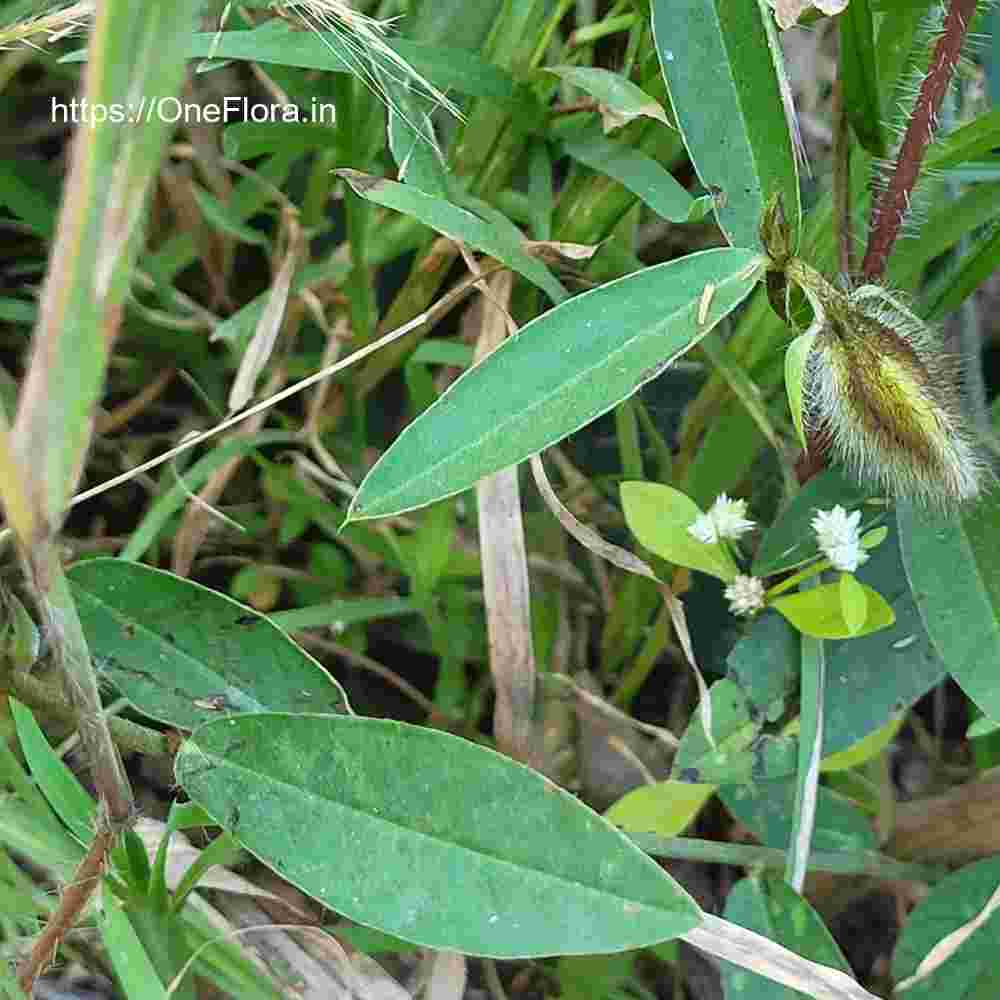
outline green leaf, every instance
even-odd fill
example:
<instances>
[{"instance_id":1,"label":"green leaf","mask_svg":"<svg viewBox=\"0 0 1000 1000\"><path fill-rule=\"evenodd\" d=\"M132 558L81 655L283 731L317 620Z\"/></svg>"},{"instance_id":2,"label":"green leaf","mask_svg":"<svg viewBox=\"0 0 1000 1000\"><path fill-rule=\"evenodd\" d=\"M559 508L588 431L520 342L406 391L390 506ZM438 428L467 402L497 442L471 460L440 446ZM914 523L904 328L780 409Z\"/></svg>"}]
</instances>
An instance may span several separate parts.
<instances>
[{"instance_id":1,"label":"green leaf","mask_svg":"<svg viewBox=\"0 0 1000 1000\"><path fill-rule=\"evenodd\" d=\"M642 151L608 139L594 126L563 142L561 148L563 152L592 169L616 180L639 198L662 218L677 222L692 221L692 217L700 211L694 199L662 165Z\"/></svg>"},{"instance_id":2,"label":"green leaf","mask_svg":"<svg viewBox=\"0 0 1000 1000\"><path fill-rule=\"evenodd\" d=\"M530 769L485 748L446 733L387 720L266 714L227 719L201 727L182 747L176 759L177 781L211 814L228 825L247 848L304 891L353 920L423 946L504 958L617 951L646 946L681 934L700 923L700 910L682 889L617 830L575 798Z\"/></svg>"},{"instance_id":3,"label":"green leaf","mask_svg":"<svg viewBox=\"0 0 1000 1000\"><path fill-rule=\"evenodd\" d=\"M868 616L868 603L865 589L856 579L853 574L845 572L841 574L839 585L841 612L852 636L860 634Z\"/></svg>"},{"instance_id":4,"label":"green leaf","mask_svg":"<svg viewBox=\"0 0 1000 1000\"><path fill-rule=\"evenodd\" d=\"M719 790L720 801L738 821L752 831L764 846L788 850L792 835L792 820L796 797L796 783L793 777L747 785L722 785ZM854 853L877 850L878 844L868 818L850 800L820 785L817 790L815 826L812 838L812 848L816 850Z\"/></svg>"},{"instance_id":5,"label":"green leaf","mask_svg":"<svg viewBox=\"0 0 1000 1000\"><path fill-rule=\"evenodd\" d=\"M374 203L396 210L412 217L441 233L491 255L531 281L540 288L557 304L567 297L567 292L541 261L524 252L522 234L512 225L503 229L497 227L495 217L487 220L447 200L427 194L414 187L342 167L335 172L345 180L356 194Z\"/></svg>"},{"instance_id":6,"label":"green leaf","mask_svg":"<svg viewBox=\"0 0 1000 1000\"><path fill-rule=\"evenodd\" d=\"M742 879L735 885L728 896L724 913L725 919L763 935L808 959L852 975L851 970L821 918L806 901L781 879L774 877ZM777 985L771 980L722 960L720 966L726 1000L795 1000L804 994Z\"/></svg>"},{"instance_id":7,"label":"green leaf","mask_svg":"<svg viewBox=\"0 0 1000 1000\"><path fill-rule=\"evenodd\" d=\"M770 599L769 603L803 634L823 639L841 639L868 634L894 624L895 615L891 607L880 594L868 587L858 583L866 599L868 613L861 627L853 629L844 616L841 601L841 589L839 584L824 584L807 590Z\"/></svg>"},{"instance_id":8,"label":"green leaf","mask_svg":"<svg viewBox=\"0 0 1000 1000\"><path fill-rule=\"evenodd\" d=\"M817 509L829 510L839 504L849 511L861 505L867 496L867 491L835 467L830 467L806 483L764 536L752 565L753 576L768 577L783 572L803 564L819 555L817 539L811 524ZM866 523L870 524L875 514L870 514ZM865 531L867 525L861 525L860 530Z\"/></svg>"},{"instance_id":9,"label":"green leaf","mask_svg":"<svg viewBox=\"0 0 1000 1000\"><path fill-rule=\"evenodd\" d=\"M520 332L459 378L425 413L408 425L362 483L348 513L351 520L385 516L413 509L462 491L482 478L545 449L614 407L684 353L749 294L755 280L744 272L756 257L751 251L719 249L701 252L634 273L576 297L525 325ZM698 323L699 304L706 284L716 286L702 325Z\"/></svg>"},{"instance_id":10,"label":"green leaf","mask_svg":"<svg viewBox=\"0 0 1000 1000\"><path fill-rule=\"evenodd\" d=\"M94 801L60 757L55 753L29 709L11 697L10 705L21 749L32 774L52 808L81 844L90 845L95 827L96 807Z\"/></svg>"},{"instance_id":11,"label":"green leaf","mask_svg":"<svg viewBox=\"0 0 1000 1000\"><path fill-rule=\"evenodd\" d=\"M808 450L808 442L805 434L803 414L803 384L806 366L816 335L815 331L805 333L795 338L785 352L785 385L790 409L797 435L804 450Z\"/></svg>"},{"instance_id":12,"label":"green leaf","mask_svg":"<svg viewBox=\"0 0 1000 1000\"><path fill-rule=\"evenodd\" d=\"M565 81L581 89L596 99L613 112L616 119L620 119L620 125L639 117L650 117L669 125L669 119L664 108L644 91L622 75L600 68L580 66L556 66L544 68Z\"/></svg>"},{"instance_id":13,"label":"green leaf","mask_svg":"<svg viewBox=\"0 0 1000 1000\"><path fill-rule=\"evenodd\" d=\"M237 213L233 212L230 207L199 186L192 185L191 190L197 203L207 222L216 229L234 237L237 241L252 245L269 246L271 242L264 233L242 222Z\"/></svg>"},{"instance_id":14,"label":"green leaf","mask_svg":"<svg viewBox=\"0 0 1000 1000\"><path fill-rule=\"evenodd\" d=\"M980 115L972 121L954 130L928 147L925 163L925 169L946 169L980 157L991 152L1000 146L1000 107Z\"/></svg>"},{"instance_id":15,"label":"green leaf","mask_svg":"<svg viewBox=\"0 0 1000 1000\"><path fill-rule=\"evenodd\" d=\"M706 572L726 582L731 582L739 571L724 544L702 542L690 534L688 529L702 513L694 501L678 490L661 484L642 482L623 482L620 487L623 511L629 528L642 545L672 564Z\"/></svg>"},{"instance_id":16,"label":"green leaf","mask_svg":"<svg viewBox=\"0 0 1000 1000\"><path fill-rule=\"evenodd\" d=\"M781 91L783 75L776 31L759 3L724 0L651 0L653 33L661 68L668 86L675 116L700 181L715 197L715 210L721 228L732 246L759 247L758 228L765 204L773 194L781 194L793 241L797 243L801 214L797 173Z\"/></svg>"},{"instance_id":17,"label":"green leaf","mask_svg":"<svg viewBox=\"0 0 1000 1000\"><path fill-rule=\"evenodd\" d=\"M635 788L611 806L604 814L609 821L627 831L657 834L664 837L678 836L691 823L715 792L716 785L669 780Z\"/></svg>"},{"instance_id":18,"label":"green leaf","mask_svg":"<svg viewBox=\"0 0 1000 1000\"><path fill-rule=\"evenodd\" d=\"M902 502L897 505L897 516L906 573L924 625L945 665L962 689L992 718L1000 718L1000 677L995 666L1000 662L1000 489L996 488L975 504L957 513L944 514L921 511Z\"/></svg>"},{"instance_id":19,"label":"green leaf","mask_svg":"<svg viewBox=\"0 0 1000 1000\"><path fill-rule=\"evenodd\" d=\"M26 162L0 160L0 204L8 208L42 237L50 239L54 233L56 209L58 202L57 194L49 189L49 185L44 182L44 172Z\"/></svg>"},{"instance_id":20,"label":"green leaf","mask_svg":"<svg viewBox=\"0 0 1000 1000\"><path fill-rule=\"evenodd\" d=\"M842 90L842 103L860 144L874 156L885 157L887 153L881 125L883 118L880 105L873 18L869 0L852 0L837 18L839 29L839 67Z\"/></svg>"},{"instance_id":21,"label":"green leaf","mask_svg":"<svg viewBox=\"0 0 1000 1000\"><path fill-rule=\"evenodd\" d=\"M97 916L97 925L117 976L129 996L142 1000L166 1000L168 994L146 949L129 920L122 904L112 892L103 892L101 896Z\"/></svg>"},{"instance_id":22,"label":"green leaf","mask_svg":"<svg viewBox=\"0 0 1000 1000\"><path fill-rule=\"evenodd\" d=\"M919 612L911 594L901 560L895 525L890 523L890 536L856 572L859 580L882 594L895 611L896 621L892 627L867 635L826 643L827 675L823 756L843 749L882 727L943 679L946 669L935 652L921 623Z\"/></svg>"},{"instance_id":23,"label":"green leaf","mask_svg":"<svg viewBox=\"0 0 1000 1000\"><path fill-rule=\"evenodd\" d=\"M67 572L84 631L99 669L141 713L187 730L204 721L235 713L274 710L329 713L350 711L345 694L321 666L263 615L199 584L147 566L123 560L102 558L77 563Z\"/></svg>"},{"instance_id":24,"label":"green leaf","mask_svg":"<svg viewBox=\"0 0 1000 1000\"><path fill-rule=\"evenodd\" d=\"M188 51L189 58L206 58L215 44L214 56L219 59L237 59L333 72L357 73L357 57L341 36L330 32L295 31L276 18L254 29L223 32L218 38L215 32L195 34L191 39ZM517 98L513 79L499 67L485 62L468 50L393 39L387 43L393 50L439 89L510 102ZM67 61L79 61L85 55L74 53Z\"/></svg>"},{"instance_id":25,"label":"green leaf","mask_svg":"<svg viewBox=\"0 0 1000 1000\"><path fill-rule=\"evenodd\" d=\"M947 275L946 281L942 283L939 294L932 296L925 309L925 315L930 320L939 320L949 313L954 311L984 283L989 277L1000 269L1000 225L995 225L991 231L963 253L957 267Z\"/></svg>"},{"instance_id":26,"label":"green leaf","mask_svg":"<svg viewBox=\"0 0 1000 1000\"><path fill-rule=\"evenodd\" d=\"M718 768L728 766L731 758L748 749L761 727L752 721L745 696L736 684L726 678L712 684L709 690L714 748L708 741L704 728L702 711L695 710L681 739L674 761L671 774L673 778L694 783L709 783L715 781Z\"/></svg>"},{"instance_id":27,"label":"green leaf","mask_svg":"<svg viewBox=\"0 0 1000 1000\"><path fill-rule=\"evenodd\" d=\"M223 151L226 157L239 160L247 160L263 155L280 151L302 155L317 150L328 149L335 144L336 131L328 125L309 122L260 122L244 121L228 125L223 132Z\"/></svg>"},{"instance_id":28,"label":"green leaf","mask_svg":"<svg viewBox=\"0 0 1000 1000\"><path fill-rule=\"evenodd\" d=\"M919 966L934 946L981 914L1000 882L1000 859L994 857L968 865L938 882L907 919L893 956L892 976L897 983L915 975ZM910 1000L929 1000L945 996L949 1000L965 1000L972 997L981 977L996 968L1000 937L1000 919L995 913L974 928L958 949L937 966L930 974L914 983L901 993Z\"/></svg>"}]
</instances>

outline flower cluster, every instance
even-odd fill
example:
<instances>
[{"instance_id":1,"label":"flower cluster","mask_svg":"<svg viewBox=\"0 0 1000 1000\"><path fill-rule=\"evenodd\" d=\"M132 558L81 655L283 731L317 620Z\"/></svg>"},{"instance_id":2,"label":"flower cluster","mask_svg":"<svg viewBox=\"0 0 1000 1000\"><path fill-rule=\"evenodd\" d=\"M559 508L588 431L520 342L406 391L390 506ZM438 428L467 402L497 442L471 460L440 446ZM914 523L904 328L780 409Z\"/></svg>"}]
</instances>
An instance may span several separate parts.
<instances>
[{"instance_id":1,"label":"flower cluster","mask_svg":"<svg viewBox=\"0 0 1000 1000\"><path fill-rule=\"evenodd\" d=\"M863 551L860 541L859 525L861 512L855 511L848 515L843 506L837 505L830 511L818 510L812 521L812 526L816 533L820 549L836 569L846 572L853 572L868 559L867 553Z\"/></svg>"},{"instance_id":2,"label":"flower cluster","mask_svg":"<svg viewBox=\"0 0 1000 1000\"><path fill-rule=\"evenodd\" d=\"M735 614L743 616L753 614L763 609L765 602L765 590L763 582L760 578L741 574L736 576L732 583L725 588L724 595L729 602L730 611Z\"/></svg>"},{"instance_id":3,"label":"flower cluster","mask_svg":"<svg viewBox=\"0 0 1000 1000\"><path fill-rule=\"evenodd\" d=\"M714 544L724 539L735 540L755 526L755 522L745 518L747 506L745 500L730 500L724 492L716 500L706 515L702 513L688 529L691 535L707 544Z\"/></svg>"}]
</instances>

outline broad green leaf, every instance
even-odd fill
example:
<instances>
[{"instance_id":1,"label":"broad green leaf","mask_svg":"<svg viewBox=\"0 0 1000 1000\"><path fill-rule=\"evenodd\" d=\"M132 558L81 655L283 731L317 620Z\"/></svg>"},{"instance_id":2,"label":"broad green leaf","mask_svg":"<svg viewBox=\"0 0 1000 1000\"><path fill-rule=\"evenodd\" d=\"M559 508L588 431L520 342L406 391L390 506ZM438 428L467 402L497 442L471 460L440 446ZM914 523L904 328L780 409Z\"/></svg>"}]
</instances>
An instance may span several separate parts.
<instances>
[{"instance_id":1,"label":"broad green leaf","mask_svg":"<svg viewBox=\"0 0 1000 1000\"><path fill-rule=\"evenodd\" d=\"M587 166L616 180L639 198L662 218L677 222L691 221L701 210L690 193L658 162L643 151L609 140L596 126L564 141L560 146L563 152Z\"/></svg>"},{"instance_id":2,"label":"broad green leaf","mask_svg":"<svg viewBox=\"0 0 1000 1000\"><path fill-rule=\"evenodd\" d=\"M672 564L706 572L726 582L731 582L739 572L732 557L724 545L719 543L709 544L698 540L688 530L702 512L692 500L680 491L666 485L643 482L624 482L620 486L623 511L629 528L642 545Z\"/></svg>"},{"instance_id":3,"label":"broad green leaf","mask_svg":"<svg viewBox=\"0 0 1000 1000\"><path fill-rule=\"evenodd\" d=\"M726 678L712 684L709 689L714 747L709 744L704 728L702 712L695 710L692 714L675 756L671 773L673 778L692 783L709 783L714 781L715 769L727 766L731 759L748 749L761 728L752 720L745 696L736 684Z\"/></svg>"},{"instance_id":4,"label":"broad green leaf","mask_svg":"<svg viewBox=\"0 0 1000 1000\"><path fill-rule=\"evenodd\" d=\"M856 580L853 573L841 573L839 584L841 613L852 636L860 634L868 616L868 603L865 588Z\"/></svg>"},{"instance_id":5,"label":"broad green leaf","mask_svg":"<svg viewBox=\"0 0 1000 1000\"><path fill-rule=\"evenodd\" d=\"M775 723L786 714L788 694L798 682L800 662L800 636L778 613L766 610L755 619L727 656L727 677L737 684L746 697L752 712L768 722Z\"/></svg>"},{"instance_id":6,"label":"broad green leaf","mask_svg":"<svg viewBox=\"0 0 1000 1000\"><path fill-rule=\"evenodd\" d=\"M881 112L876 60L876 51L872 11L868 0L851 0L837 19L839 29L839 66L843 106L860 144L874 156L884 158L887 154L882 127L883 116Z\"/></svg>"},{"instance_id":7,"label":"broad green leaf","mask_svg":"<svg viewBox=\"0 0 1000 1000\"><path fill-rule=\"evenodd\" d=\"M177 779L192 798L235 833L245 847L301 889L350 919L423 946L503 958L619 951L649 945L681 934L700 923L700 911L688 895L621 833L579 801L537 773L490 750L446 733L392 721L340 716L261 714L235 717L200 727L182 747L176 759Z\"/></svg>"},{"instance_id":8,"label":"broad green leaf","mask_svg":"<svg viewBox=\"0 0 1000 1000\"><path fill-rule=\"evenodd\" d=\"M903 722L903 714L891 719L887 724L846 749L825 757L821 762L820 769L824 772L835 772L857 767L880 754L895 738Z\"/></svg>"},{"instance_id":9,"label":"broad green leaf","mask_svg":"<svg viewBox=\"0 0 1000 1000\"><path fill-rule=\"evenodd\" d=\"M479 479L516 463L558 442L627 398L690 348L749 293L755 280L745 271L756 258L751 251L716 248L639 271L575 297L534 320L461 377L429 409L407 427L363 481L348 513L351 520L385 516L410 510L469 488ZM702 324L697 323L699 307L706 284L716 285Z\"/></svg>"},{"instance_id":10,"label":"broad green leaf","mask_svg":"<svg viewBox=\"0 0 1000 1000\"><path fill-rule=\"evenodd\" d=\"M921 511L901 502L897 506L897 518L906 573L924 624L946 667L965 692L991 718L1000 718L1000 673L996 670L1000 659L1000 489L995 489L977 503L957 513L944 514Z\"/></svg>"},{"instance_id":11,"label":"broad green leaf","mask_svg":"<svg viewBox=\"0 0 1000 1000\"><path fill-rule=\"evenodd\" d=\"M350 711L345 694L322 667L265 616L199 584L144 565L123 560L101 558L78 563L67 572L87 641L99 669L142 713L186 730L223 715L270 710L329 713Z\"/></svg>"},{"instance_id":12,"label":"broad green leaf","mask_svg":"<svg viewBox=\"0 0 1000 1000\"><path fill-rule=\"evenodd\" d=\"M654 784L640 786L629 792L610 807L604 814L609 821L627 831L633 832L652 833L665 837L677 836L691 823L715 792L716 785L670 780Z\"/></svg>"},{"instance_id":13,"label":"broad green leaf","mask_svg":"<svg viewBox=\"0 0 1000 1000\"><path fill-rule=\"evenodd\" d=\"M650 117L669 125L669 119L662 105L625 77L604 69L584 66L552 66L545 69L567 82L585 91L606 107L605 115L609 110L620 125L639 117Z\"/></svg>"},{"instance_id":14,"label":"broad green leaf","mask_svg":"<svg viewBox=\"0 0 1000 1000\"><path fill-rule=\"evenodd\" d=\"M808 443L805 435L803 413L803 384L807 362L816 335L815 331L805 333L799 336L788 346L785 356L785 386L793 422L800 442L803 448L808 450Z\"/></svg>"},{"instance_id":15,"label":"broad green leaf","mask_svg":"<svg viewBox=\"0 0 1000 1000\"><path fill-rule=\"evenodd\" d=\"M769 603L785 617L803 634L826 639L841 639L869 634L892 625L896 619L890 605L875 591L861 584L867 604L868 613L861 628L853 629L845 618L841 603L841 590L839 584L824 584L807 590L772 598Z\"/></svg>"},{"instance_id":16,"label":"broad green leaf","mask_svg":"<svg viewBox=\"0 0 1000 1000\"><path fill-rule=\"evenodd\" d=\"M754 833L763 845L787 850L792 836L792 818L796 797L796 781L790 776L781 780L758 782L751 785L723 785L718 789L719 799L736 819ZM812 846L815 850L854 853L877 850L877 841L867 817L849 799L819 785Z\"/></svg>"},{"instance_id":17,"label":"broad green leaf","mask_svg":"<svg viewBox=\"0 0 1000 1000\"><path fill-rule=\"evenodd\" d=\"M825 699L824 756L846 748L885 725L943 679L946 667L935 653L923 627L903 570L895 526L891 522L889 539L871 553L871 558L856 572L859 580L880 593L893 608L897 620L893 626L864 636L827 642L826 646L827 680Z\"/></svg>"},{"instance_id":18,"label":"broad green leaf","mask_svg":"<svg viewBox=\"0 0 1000 1000\"><path fill-rule=\"evenodd\" d=\"M915 975L920 964L934 947L947 937L981 915L1000 883L1000 858L994 857L971 864L937 882L907 919L894 952L892 966L893 979L898 983ZM974 994L979 978L997 965L997 953L1000 948L1000 917L994 912L970 933L960 946L928 975L915 982L899 994L911 1000L929 1000L939 998L950 1000L969 1000Z\"/></svg>"},{"instance_id":19,"label":"broad green leaf","mask_svg":"<svg viewBox=\"0 0 1000 1000\"><path fill-rule=\"evenodd\" d=\"M761 934L782 945L801 956L852 975L851 970L821 918L804 899L782 880L772 875L764 878L752 877L741 880L733 888L727 898L724 914L725 919ZM776 984L771 980L722 960L720 964L725 1000L794 1000L803 994Z\"/></svg>"},{"instance_id":20,"label":"broad green leaf","mask_svg":"<svg viewBox=\"0 0 1000 1000\"><path fill-rule=\"evenodd\" d=\"M868 492L834 466L830 467L806 483L764 536L753 563L752 571L755 576L766 577L792 569L819 555L819 549L812 522L817 509L829 510L839 504L849 511L861 505ZM867 516L860 530L864 531L874 515Z\"/></svg>"},{"instance_id":21,"label":"broad green leaf","mask_svg":"<svg viewBox=\"0 0 1000 1000\"><path fill-rule=\"evenodd\" d=\"M512 224L506 229L498 228L495 219L486 219L443 198L427 194L420 190L394 181L342 167L335 172L346 181L357 195L367 200L410 216L447 236L491 255L531 281L545 292L557 304L567 297L565 289L540 260L527 254L523 246L523 238Z\"/></svg>"},{"instance_id":22,"label":"broad green leaf","mask_svg":"<svg viewBox=\"0 0 1000 1000\"><path fill-rule=\"evenodd\" d=\"M776 31L759 3L724 0L651 0L652 27L661 68L669 89L675 117L701 184L715 196L715 209L719 224L732 246L759 247L758 225L765 205L773 194L780 194L795 243L800 225L799 183L782 93L786 89L785 100L792 101L783 73Z\"/></svg>"}]
</instances>

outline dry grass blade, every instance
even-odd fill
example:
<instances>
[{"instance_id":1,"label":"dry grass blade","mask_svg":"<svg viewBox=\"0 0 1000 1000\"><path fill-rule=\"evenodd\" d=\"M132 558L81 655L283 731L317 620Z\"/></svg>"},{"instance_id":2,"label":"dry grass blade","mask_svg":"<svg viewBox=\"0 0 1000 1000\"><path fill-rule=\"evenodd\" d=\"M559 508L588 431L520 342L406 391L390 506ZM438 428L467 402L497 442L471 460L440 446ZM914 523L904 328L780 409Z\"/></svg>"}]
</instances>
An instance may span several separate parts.
<instances>
[{"instance_id":1,"label":"dry grass blade","mask_svg":"<svg viewBox=\"0 0 1000 1000\"><path fill-rule=\"evenodd\" d=\"M532 640L529 585L526 549L516 468L506 469L483 480L476 487L479 510L480 542L491 668L496 694L494 733L499 749L529 764L536 759L534 712L536 671ZM506 333L506 309L513 283L511 272L501 272L488 281L493 295L482 300L482 326L476 352L477 361L499 346Z\"/></svg>"}]
</instances>

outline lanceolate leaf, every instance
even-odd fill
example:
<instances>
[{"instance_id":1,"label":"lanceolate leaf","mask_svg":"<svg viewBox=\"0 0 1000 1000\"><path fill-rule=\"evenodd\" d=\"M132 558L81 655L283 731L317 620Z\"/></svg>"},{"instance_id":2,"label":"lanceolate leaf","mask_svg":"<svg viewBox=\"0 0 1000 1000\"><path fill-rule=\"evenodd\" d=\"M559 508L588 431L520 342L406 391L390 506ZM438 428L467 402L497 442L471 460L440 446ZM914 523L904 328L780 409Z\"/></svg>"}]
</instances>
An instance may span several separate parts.
<instances>
[{"instance_id":1,"label":"lanceolate leaf","mask_svg":"<svg viewBox=\"0 0 1000 1000\"><path fill-rule=\"evenodd\" d=\"M610 952L647 946L676 936L700 924L700 910L683 889L618 831L575 798L530 769L485 748L446 733L387 720L264 714L222 720L199 728L177 755L176 776L187 792L255 854L303 890L353 920L423 946L497 957Z\"/></svg>"},{"instance_id":2,"label":"lanceolate leaf","mask_svg":"<svg viewBox=\"0 0 1000 1000\"><path fill-rule=\"evenodd\" d=\"M995 490L976 505L960 513L944 515L928 513L900 503L897 515L906 574L927 631L947 668L961 687L991 719L1000 720L1000 604L1000 547L996 544L1000 528L1000 490Z\"/></svg>"},{"instance_id":3,"label":"lanceolate leaf","mask_svg":"<svg viewBox=\"0 0 1000 1000\"><path fill-rule=\"evenodd\" d=\"M69 579L87 641L100 669L143 714L189 730L204 721L235 713L280 710L302 712L349 712L345 694L320 665L263 615L201 585L154 568L120 559L95 559L78 563L69 570Z\"/></svg>"},{"instance_id":4,"label":"lanceolate leaf","mask_svg":"<svg viewBox=\"0 0 1000 1000\"><path fill-rule=\"evenodd\" d=\"M695 343L747 296L756 279L745 272L754 259L752 251L719 249L698 253L632 274L576 297L536 319L455 382L446 393L405 430L364 480L348 514L352 520L385 516L413 509L469 488L482 477L523 460L567 436L627 398ZM714 286L706 307L705 288Z\"/></svg>"},{"instance_id":5,"label":"lanceolate leaf","mask_svg":"<svg viewBox=\"0 0 1000 1000\"><path fill-rule=\"evenodd\" d=\"M775 51L759 4L750 0L651 0L653 32L662 70L668 86L676 118L701 183L715 195L716 214L723 232L733 246L758 246L758 228L763 208L772 194L781 193L787 218L796 239L800 220L800 201L795 160L781 92L780 52Z\"/></svg>"}]
</instances>

